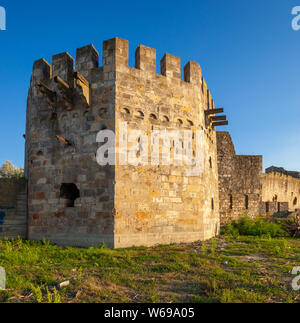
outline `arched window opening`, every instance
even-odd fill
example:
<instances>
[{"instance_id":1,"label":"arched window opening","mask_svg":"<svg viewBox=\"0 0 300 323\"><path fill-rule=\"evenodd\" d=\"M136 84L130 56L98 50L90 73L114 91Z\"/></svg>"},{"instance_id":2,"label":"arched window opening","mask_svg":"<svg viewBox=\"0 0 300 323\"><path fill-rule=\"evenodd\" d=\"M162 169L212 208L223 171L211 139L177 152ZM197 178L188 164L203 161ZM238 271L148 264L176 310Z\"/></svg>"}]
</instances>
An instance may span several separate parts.
<instances>
[{"instance_id":1,"label":"arched window opening","mask_svg":"<svg viewBox=\"0 0 300 323\"><path fill-rule=\"evenodd\" d=\"M150 114L150 119L155 120L157 120L157 116L154 114Z\"/></svg>"},{"instance_id":2,"label":"arched window opening","mask_svg":"<svg viewBox=\"0 0 300 323\"><path fill-rule=\"evenodd\" d=\"M177 125L182 126L183 125L183 121L181 119L177 119Z\"/></svg>"},{"instance_id":3,"label":"arched window opening","mask_svg":"<svg viewBox=\"0 0 300 323\"><path fill-rule=\"evenodd\" d=\"M169 122L170 121L168 117L169 116L163 116L162 121L165 122Z\"/></svg>"},{"instance_id":4,"label":"arched window opening","mask_svg":"<svg viewBox=\"0 0 300 323\"><path fill-rule=\"evenodd\" d=\"M80 197L80 192L75 184L71 183L63 183L60 188L60 198L66 199L66 207L74 207L74 203L76 199Z\"/></svg>"},{"instance_id":5,"label":"arched window opening","mask_svg":"<svg viewBox=\"0 0 300 323\"><path fill-rule=\"evenodd\" d=\"M127 108L123 108L122 111L122 113L129 115L130 114L130 110Z\"/></svg>"},{"instance_id":6,"label":"arched window opening","mask_svg":"<svg viewBox=\"0 0 300 323\"><path fill-rule=\"evenodd\" d=\"M135 113L135 117L137 118L144 119L144 113L142 111L138 111Z\"/></svg>"}]
</instances>

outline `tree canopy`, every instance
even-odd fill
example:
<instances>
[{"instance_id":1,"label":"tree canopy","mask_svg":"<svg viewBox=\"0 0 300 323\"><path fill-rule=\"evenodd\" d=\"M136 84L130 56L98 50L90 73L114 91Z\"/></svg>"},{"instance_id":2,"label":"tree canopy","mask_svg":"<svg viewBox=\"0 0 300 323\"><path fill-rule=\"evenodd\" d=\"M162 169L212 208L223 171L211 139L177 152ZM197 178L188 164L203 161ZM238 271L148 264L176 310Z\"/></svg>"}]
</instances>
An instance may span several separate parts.
<instances>
[{"instance_id":1,"label":"tree canopy","mask_svg":"<svg viewBox=\"0 0 300 323\"><path fill-rule=\"evenodd\" d=\"M14 165L9 161L5 161L0 168L0 178L18 178L16 179L24 178L24 170L23 168L19 168Z\"/></svg>"}]
</instances>

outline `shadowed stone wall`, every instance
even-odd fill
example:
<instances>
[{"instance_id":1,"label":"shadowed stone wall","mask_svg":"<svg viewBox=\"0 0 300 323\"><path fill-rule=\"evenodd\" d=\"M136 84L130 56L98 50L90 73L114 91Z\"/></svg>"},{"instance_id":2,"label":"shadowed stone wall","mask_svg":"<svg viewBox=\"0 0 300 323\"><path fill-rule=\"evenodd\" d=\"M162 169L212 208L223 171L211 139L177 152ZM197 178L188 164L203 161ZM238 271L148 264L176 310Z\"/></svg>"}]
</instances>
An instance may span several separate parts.
<instances>
[{"instance_id":1,"label":"shadowed stone wall","mask_svg":"<svg viewBox=\"0 0 300 323\"><path fill-rule=\"evenodd\" d=\"M262 168L262 156L252 156L236 155L234 147L229 132L217 132L218 165L220 204L220 214L221 224L226 224L230 220L235 221L243 215L248 215L252 217L257 217L260 213L262 190L261 182Z\"/></svg>"},{"instance_id":2,"label":"shadowed stone wall","mask_svg":"<svg viewBox=\"0 0 300 323\"><path fill-rule=\"evenodd\" d=\"M15 239L19 237L23 238L27 238L27 200L26 181L24 180L0 178L0 238L13 238Z\"/></svg>"}]
</instances>

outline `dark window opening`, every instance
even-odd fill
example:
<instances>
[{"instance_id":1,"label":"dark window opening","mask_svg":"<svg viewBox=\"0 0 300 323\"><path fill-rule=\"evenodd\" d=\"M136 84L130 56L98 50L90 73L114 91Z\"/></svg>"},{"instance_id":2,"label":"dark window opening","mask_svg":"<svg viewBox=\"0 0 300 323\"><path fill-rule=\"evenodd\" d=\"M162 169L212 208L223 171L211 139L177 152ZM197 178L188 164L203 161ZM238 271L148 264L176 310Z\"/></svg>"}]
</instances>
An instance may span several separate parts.
<instances>
[{"instance_id":1,"label":"dark window opening","mask_svg":"<svg viewBox=\"0 0 300 323\"><path fill-rule=\"evenodd\" d=\"M183 121L180 119L177 120L177 125L182 126L183 125Z\"/></svg>"},{"instance_id":2,"label":"dark window opening","mask_svg":"<svg viewBox=\"0 0 300 323\"><path fill-rule=\"evenodd\" d=\"M214 199L212 197L211 202L211 207L213 211L214 209Z\"/></svg>"},{"instance_id":3,"label":"dark window opening","mask_svg":"<svg viewBox=\"0 0 300 323\"><path fill-rule=\"evenodd\" d=\"M155 120L157 120L157 116L154 114L150 114L150 119Z\"/></svg>"},{"instance_id":4,"label":"dark window opening","mask_svg":"<svg viewBox=\"0 0 300 323\"><path fill-rule=\"evenodd\" d=\"M245 209L247 209L248 211L249 205L249 199L248 195L245 195Z\"/></svg>"},{"instance_id":5,"label":"dark window opening","mask_svg":"<svg viewBox=\"0 0 300 323\"><path fill-rule=\"evenodd\" d=\"M124 113L129 115L130 114L130 110L127 108L125 108L121 111Z\"/></svg>"},{"instance_id":6,"label":"dark window opening","mask_svg":"<svg viewBox=\"0 0 300 323\"><path fill-rule=\"evenodd\" d=\"M212 158L210 156L209 161L210 168L212 168Z\"/></svg>"},{"instance_id":7,"label":"dark window opening","mask_svg":"<svg viewBox=\"0 0 300 323\"><path fill-rule=\"evenodd\" d=\"M270 205L269 202L266 202L266 213L269 213L270 209Z\"/></svg>"},{"instance_id":8,"label":"dark window opening","mask_svg":"<svg viewBox=\"0 0 300 323\"><path fill-rule=\"evenodd\" d=\"M144 113L142 111L138 111L135 113L135 117L138 118L144 119Z\"/></svg>"},{"instance_id":9,"label":"dark window opening","mask_svg":"<svg viewBox=\"0 0 300 323\"><path fill-rule=\"evenodd\" d=\"M64 183L61 185L60 192L60 198L66 199L66 207L74 207L74 203L76 199L80 197L80 192L75 184L71 183Z\"/></svg>"},{"instance_id":10,"label":"dark window opening","mask_svg":"<svg viewBox=\"0 0 300 323\"><path fill-rule=\"evenodd\" d=\"M230 195L230 199L229 208L232 209L233 209L233 197L234 196Z\"/></svg>"},{"instance_id":11,"label":"dark window opening","mask_svg":"<svg viewBox=\"0 0 300 323\"><path fill-rule=\"evenodd\" d=\"M294 206L298 205L297 204L297 197L295 197L293 203Z\"/></svg>"}]
</instances>

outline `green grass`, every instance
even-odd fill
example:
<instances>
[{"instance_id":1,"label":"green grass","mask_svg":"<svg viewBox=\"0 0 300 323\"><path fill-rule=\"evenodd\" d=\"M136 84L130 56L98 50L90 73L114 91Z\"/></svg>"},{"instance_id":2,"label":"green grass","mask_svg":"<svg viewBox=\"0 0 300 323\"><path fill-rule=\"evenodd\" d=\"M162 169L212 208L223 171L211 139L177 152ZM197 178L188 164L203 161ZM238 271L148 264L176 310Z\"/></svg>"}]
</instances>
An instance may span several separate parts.
<instances>
[{"instance_id":1,"label":"green grass","mask_svg":"<svg viewBox=\"0 0 300 323\"><path fill-rule=\"evenodd\" d=\"M53 246L46 242L16 241L0 241L0 265L7 270L7 290L0 292L0 302L44 302L48 303L71 302L186 302L199 303L228 302L300 302L300 292L292 291L291 282L294 277L290 274L293 267L300 265L300 239L224 235L217 239L202 243L161 246L150 248L138 248L111 250L104 246L86 249ZM56 288L57 284L67 280L71 281L70 285L59 290Z\"/></svg>"}]
</instances>

